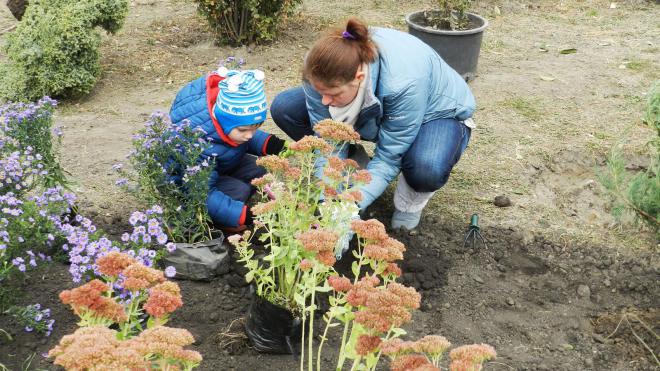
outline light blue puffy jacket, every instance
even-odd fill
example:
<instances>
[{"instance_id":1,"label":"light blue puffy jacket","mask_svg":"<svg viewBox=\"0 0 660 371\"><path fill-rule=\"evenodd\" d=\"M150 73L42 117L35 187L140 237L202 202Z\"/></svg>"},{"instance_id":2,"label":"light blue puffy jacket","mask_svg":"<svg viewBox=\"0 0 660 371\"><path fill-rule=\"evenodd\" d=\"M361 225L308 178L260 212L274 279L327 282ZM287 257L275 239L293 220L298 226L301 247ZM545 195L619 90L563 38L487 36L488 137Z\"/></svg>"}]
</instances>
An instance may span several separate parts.
<instances>
[{"instance_id":1,"label":"light blue puffy jacket","mask_svg":"<svg viewBox=\"0 0 660 371\"><path fill-rule=\"evenodd\" d=\"M381 28L370 28L370 34L378 49L378 56L370 66L371 89L367 90L364 103L354 127L363 139L377 143L374 156L367 167L372 177L371 182L362 188L363 199L360 204L360 208L365 208L381 195L387 186L400 172L402 158L414 141L422 124L439 118L454 118L461 121L471 118L476 106L474 97L464 79L445 62L433 49L414 36L396 30ZM330 118L329 108L321 103L321 96L308 82L304 82L303 87L305 92L308 111L312 125L324 119ZM346 151L339 156L345 157Z\"/></svg>"}]
</instances>

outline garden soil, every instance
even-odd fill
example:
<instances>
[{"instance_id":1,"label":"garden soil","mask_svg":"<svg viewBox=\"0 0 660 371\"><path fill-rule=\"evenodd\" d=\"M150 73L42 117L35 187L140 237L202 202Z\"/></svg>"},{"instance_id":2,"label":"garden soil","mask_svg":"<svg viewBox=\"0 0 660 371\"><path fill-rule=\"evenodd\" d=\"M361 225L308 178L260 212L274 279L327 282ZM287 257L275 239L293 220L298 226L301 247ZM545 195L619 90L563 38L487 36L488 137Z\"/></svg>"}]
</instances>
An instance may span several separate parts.
<instances>
[{"instance_id":1,"label":"garden soil","mask_svg":"<svg viewBox=\"0 0 660 371\"><path fill-rule=\"evenodd\" d=\"M498 350L498 359L485 367L489 370L658 370L653 354L660 354L660 315L658 240L641 226L611 217L609 199L597 180L612 146L622 147L629 172L647 168L650 160L644 144L656 134L641 122L646 93L659 76L659 6L647 1L495 1L475 1L474 10L490 20L480 57L478 77L470 83L479 104L470 145L446 185L431 201L417 230L389 232L406 244L403 281L422 292L422 305L406 328L410 338L439 333L456 345L487 342ZM214 46L212 35L190 1L133 0L125 28L115 36L104 36L102 55L103 74L91 95L59 105L55 120L66 132L60 156L80 199L81 211L114 237L126 230L129 212L142 206L123 189L113 186L118 177L110 168L130 151L130 139L154 110L167 110L178 89L189 80L217 68L218 61L228 56L245 57L248 67L265 69L268 98L299 83L301 59L319 32L350 15L358 15L371 24L405 29L404 14L431 6L431 1L389 0L315 2L308 0L282 26L279 40L271 44L234 48ZM298 366L293 356L257 354L247 343L241 326L252 294L235 262L230 273L209 282L180 281L185 305L172 316L171 326L188 328L196 338L193 348L203 354L202 370L292 370ZM0 327L12 335L13 341L0 340L0 362L11 369L58 369L42 356L75 327L76 317L56 299L59 291L73 287L65 264L55 263L33 273L24 281L10 283L24 305L38 302L51 309L56 322L52 336L46 338L24 331L4 315L0 317ZM478 213L486 243L463 247L465 233L472 213ZM387 224L393 208L391 187L366 213ZM0 39L17 23L4 6L0 10ZM334 334L323 358L323 369L334 369ZM498 207L492 201L501 194L509 198L512 206ZM265 129L281 134L270 121Z\"/></svg>"}]
</instances>

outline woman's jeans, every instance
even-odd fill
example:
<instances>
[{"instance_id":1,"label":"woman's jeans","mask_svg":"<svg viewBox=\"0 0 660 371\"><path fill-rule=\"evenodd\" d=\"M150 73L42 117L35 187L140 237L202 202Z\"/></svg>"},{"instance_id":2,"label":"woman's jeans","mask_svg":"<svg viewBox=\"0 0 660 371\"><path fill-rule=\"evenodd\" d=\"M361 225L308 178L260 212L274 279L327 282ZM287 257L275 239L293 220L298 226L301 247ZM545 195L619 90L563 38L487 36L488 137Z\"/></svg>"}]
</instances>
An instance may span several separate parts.
<instances>
[{"instance_id":1,"label":"woman's jeans","mask_svg":"<svg viewBox=\"0 0 660 371\"><path fill-rule=\"evenodd\" d=\"M414 142L402 158L401 169L408 184L417 192L432 192L441 188L447 181L453 166L457 163L468 144L472 130L456 119L437 119L424 123L421 127ZM271 106L271 115L277 126L285 132L288 136L297 141L306 135L314 135L307 111L304 92L301 86L282 92L276 96Z\"/></svg>"}]
</instances>

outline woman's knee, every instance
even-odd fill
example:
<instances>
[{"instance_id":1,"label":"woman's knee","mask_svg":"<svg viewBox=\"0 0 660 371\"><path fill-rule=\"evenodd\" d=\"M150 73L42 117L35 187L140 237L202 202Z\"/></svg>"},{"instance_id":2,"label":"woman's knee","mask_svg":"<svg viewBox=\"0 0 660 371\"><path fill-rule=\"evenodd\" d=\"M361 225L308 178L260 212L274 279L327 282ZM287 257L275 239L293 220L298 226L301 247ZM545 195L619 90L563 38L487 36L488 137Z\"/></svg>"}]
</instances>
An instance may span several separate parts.
<instances>
[{"instance_id":1,"label":"woman's knee","mask_svg":"<svg viewBox=\"0 0 660 371\"><path fill-rule=\"evenodd\" d=\"M304 92L301 87L288 89L276 95L271 104L270 110L271 116L277 125L281 127L284 124L290 121L297 121L301 118L295 117L301 112L307 113L304 95Z\"/></svg>"},{"instance_id":2,"label":"woman's knee","mask_svg":"<svg viewBox=\"0 0 660 371\"><path fill-rule=\"evenodd\" d=\"M443 187L448 180L451 171L451 167L443 166L439 166L420 166L412 171L404 171L404 176L408 184L417 192L433 192Z\"/></svg>"}]
</instances>

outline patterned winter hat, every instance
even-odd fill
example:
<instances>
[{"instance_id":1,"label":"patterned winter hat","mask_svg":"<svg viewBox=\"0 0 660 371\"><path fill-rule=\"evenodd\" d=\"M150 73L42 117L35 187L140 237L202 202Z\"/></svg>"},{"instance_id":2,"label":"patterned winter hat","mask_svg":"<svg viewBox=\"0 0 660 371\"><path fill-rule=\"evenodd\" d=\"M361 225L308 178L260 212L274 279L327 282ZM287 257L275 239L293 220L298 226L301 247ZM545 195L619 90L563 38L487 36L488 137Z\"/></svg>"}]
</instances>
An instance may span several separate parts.
<instances>
[{"instance_id":1,"label":"patterned winter hat","mask_svg":"<svg viewBox=\"0 0 660 371\"><path fill-rule=\"evenodd\" d=\"M234 127L258 124L265 121L267 112L267 103L264 91L264 73L259 70L249 70L243 71L231 70L221 67L218 71L219 75L225 77L219 84L219 91L213 113L227 135Z\"/></svg>"}]
</instances>

